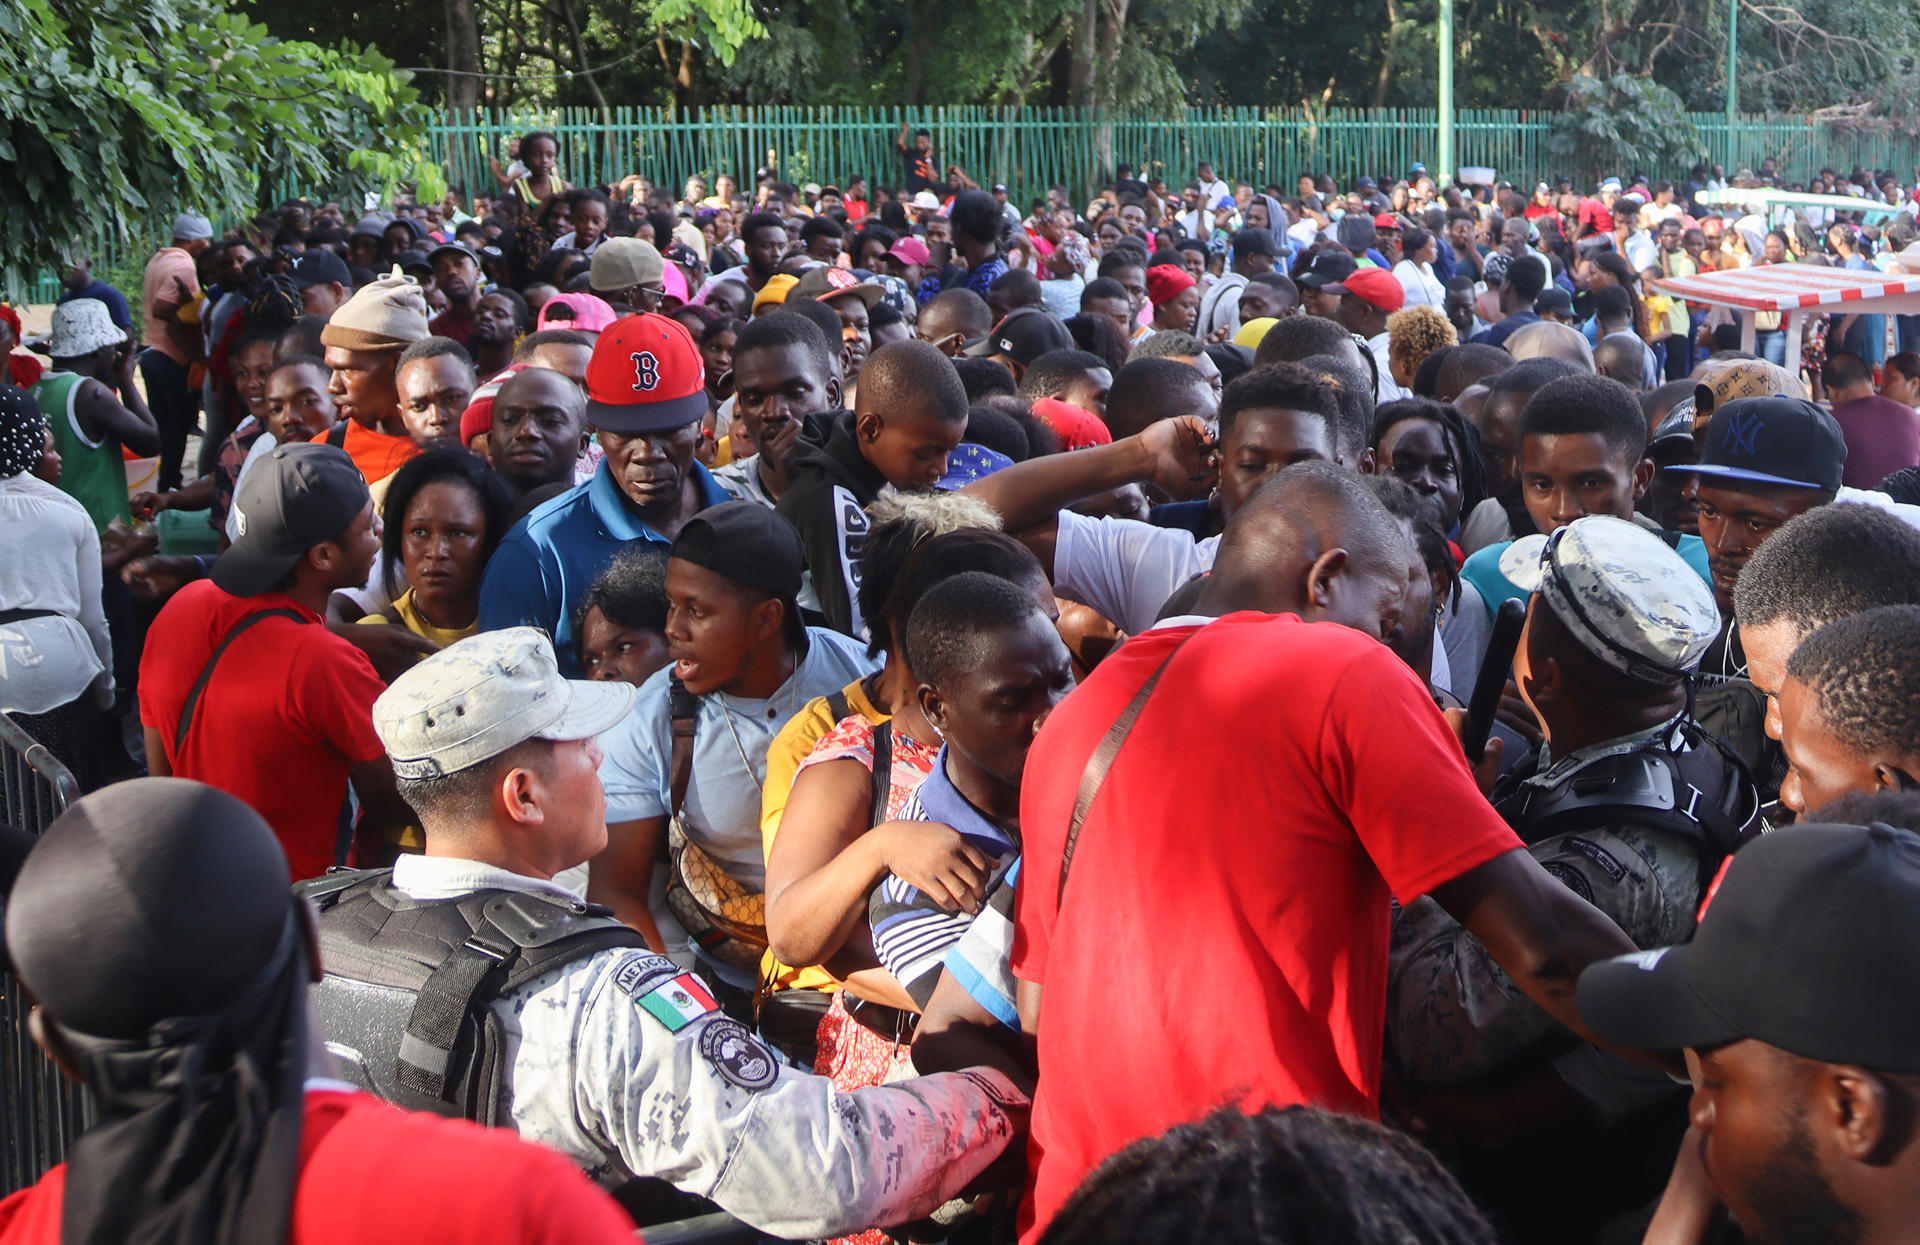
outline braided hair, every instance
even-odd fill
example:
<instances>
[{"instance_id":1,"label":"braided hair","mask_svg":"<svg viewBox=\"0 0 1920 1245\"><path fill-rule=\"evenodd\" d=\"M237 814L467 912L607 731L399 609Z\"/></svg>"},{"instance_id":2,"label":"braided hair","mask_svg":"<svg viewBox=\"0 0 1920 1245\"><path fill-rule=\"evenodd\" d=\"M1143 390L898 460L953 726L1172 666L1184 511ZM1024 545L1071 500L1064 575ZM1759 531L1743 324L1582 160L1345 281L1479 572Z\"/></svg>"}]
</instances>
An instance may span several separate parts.
<instances>
[{"instance_id":1,"label":"braided hair","mask_svg":"<svg viewBox=\"0 0 1920 1245\"><path fill-rule=\"evenodd\" d=\"M1233 1107L1134 1144L1103 1162L1068 1200L1041 1237L1041 1245L1182 1245L1189 1241L1234 1240L1263 1245L1290 1245L1336 1241L1349 1245L1490 1245L1496 1238L1492 1228L1436 1159L1411 1138L1368 1121L1300 1106L1248 1115Z\"/></svg>"}]
</instances>

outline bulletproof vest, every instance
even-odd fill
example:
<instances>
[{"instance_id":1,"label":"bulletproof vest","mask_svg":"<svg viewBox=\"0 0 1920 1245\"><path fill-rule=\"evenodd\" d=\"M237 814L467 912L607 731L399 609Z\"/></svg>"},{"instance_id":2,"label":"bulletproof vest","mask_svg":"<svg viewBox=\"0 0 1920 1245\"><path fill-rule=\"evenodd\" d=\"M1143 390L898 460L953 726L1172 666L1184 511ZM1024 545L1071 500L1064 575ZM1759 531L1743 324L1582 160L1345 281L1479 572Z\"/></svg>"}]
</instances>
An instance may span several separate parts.
<instances>
[{"instance_id":1,"label":"bulletproof vest","mask_svg":"<svg viewBox=\"0 0 1920 1245\"><path fill-rule=\"evenodd\" d=\"M416 900L393 888L389 870L331 872L293 888L317 906L325 976L310 994L328 1044L346 1080L399 1106L508 1127L511 1099L504 1036L492 1005L502 994L546 973L604 950L629 947L647 950L644 939L602 907L547 894L489 889L447 900Z\"/></svg>"},{"instance_id":2,"label":"bulletproof vest","mask_svg":"<svg viewBox=\"0 0 1920 1245\"><path fill-rule=\"evenodd\" d=\"M1494 807L1528 845L1559 835L1626 823L1671 833L1695 844L1699 854L1699 878L1703 893L1724 858L1761 829L1759 797L1742 761L1691 719L1678 727L1691 747L1682 752L1668 749L1665 736L1633 751L1600 758L1579 767L1550 787L1516 780L1494 793ZM1529 776L1524 769L1513 776L1514 780Z\"/></svg>"}]
</instances>

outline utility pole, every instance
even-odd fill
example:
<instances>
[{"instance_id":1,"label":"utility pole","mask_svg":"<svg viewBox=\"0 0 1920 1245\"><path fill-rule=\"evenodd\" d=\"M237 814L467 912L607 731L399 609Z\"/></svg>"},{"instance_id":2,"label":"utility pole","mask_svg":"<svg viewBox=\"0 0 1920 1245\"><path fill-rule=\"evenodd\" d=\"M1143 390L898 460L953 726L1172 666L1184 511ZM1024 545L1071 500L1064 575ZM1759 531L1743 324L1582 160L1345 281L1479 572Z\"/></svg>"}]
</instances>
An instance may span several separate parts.
<instances>
[{"instance_id":1,"label":"utility pole","mask_svg":"<svg viewBox=\"0 0 1920 1245\"><path fill-rule=\"evenodd\" d=\"M1438 142L1436 183L1441 189L1451 184L1454 174L1454 102L1453 73L1454 67L1453 0L1439 0L1438 37L1439 50L1438 95Z\"/></svg>"},{"instance_id":2,"label":"utility pole","mask_svg":"<svg viewBox=\"0 0 1920 1245\"><path fill-rule=\"evenodd\" d=\"M1728 0L1728 20L1726 86L1726 138L1727 150L1725 158L1729 167L1733 166L1732 150L1736 118L1738 90L1737 81L1737 33L1739 0Z\"/></svg>"}]
</instances>

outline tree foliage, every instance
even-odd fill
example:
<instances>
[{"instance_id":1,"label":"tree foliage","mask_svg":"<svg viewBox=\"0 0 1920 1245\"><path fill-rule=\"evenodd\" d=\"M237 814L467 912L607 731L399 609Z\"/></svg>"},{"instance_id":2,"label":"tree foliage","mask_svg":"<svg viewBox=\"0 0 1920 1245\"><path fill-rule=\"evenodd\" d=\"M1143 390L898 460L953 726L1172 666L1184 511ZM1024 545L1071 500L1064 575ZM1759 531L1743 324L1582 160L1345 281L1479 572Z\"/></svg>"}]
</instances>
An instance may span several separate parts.
<instances>
[{"instance_id":1,"label":"tree foliage","mask_svg":"<svg viewBox=\"0 0 1920 1245\"><path fill-rule=\"evenodd\" d=\"M135 241L182 209L217 210L255 205L277 196L283 186L382 186L419 174L426 129L417 93L378 51L345 44L332 49L282 40L215 0L8 0L0 9L0 274L15 289L38 270L58 265L66 248L81 239Z\"/></svg>"},{"instance_id":2,"label":"tree foliage","mask_svg":"<svg viewBox=\"0 0 1920 1245\"><path fill-rule=\"evenodd\" d=\"M1675 92L1653 81L1623 73L1605 81L1583 74L1570 82L1558 129L1548 140L1549 149L1556 155L1571 158L1575 168L1654 169L1687 167L1702 155L1696 129L1687 119L1683 103Z\"/></svg>"}]
</instances>

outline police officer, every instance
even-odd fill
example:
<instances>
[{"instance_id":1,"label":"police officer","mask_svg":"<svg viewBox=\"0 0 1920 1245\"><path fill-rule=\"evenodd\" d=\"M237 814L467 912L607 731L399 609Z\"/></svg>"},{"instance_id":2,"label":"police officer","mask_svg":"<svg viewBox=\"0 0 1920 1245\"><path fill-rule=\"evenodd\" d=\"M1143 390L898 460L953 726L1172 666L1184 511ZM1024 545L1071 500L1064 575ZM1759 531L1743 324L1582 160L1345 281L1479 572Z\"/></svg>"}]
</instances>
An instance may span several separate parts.
<instances>
[{"instance_id":1,"label":"police officer","mask_svg":"<svg viewBox=\"0 0 1920 1245\"><path fill-rule=\"evenodd\" d=\"M1513 671L1522 695L1538 714L1546 737L1538 754L1501 782L1492 801L1546 869L1611 918L1643 949L1683 942L1690 935L1702 895L1725 857L1759 826L1759 799L1742 766L1690 717L1689 681L1720 628L1712 589L1658 536L1612 516L1588 516L1552 534L1518 540L1501 556L1500 570L1533 595ZM1471 1087L1499 1142L1515 1142L1532 1126L1581 1129L1603 1146L1606 1128L1675 1097L1678 1087L1656 1071L1578 1044L1515 987L1481 946L1429 898L1407 906L1396 921L1389 979L1389 1042L1417 1114L1443 1111L1417 1098L1423 1089ZM1486 1088L1491 1074L1534 1091L1507 1097ZM1549 1197L1555 1212L1571 1202Z\"/></svg>"},{"instance_id":2,"label":"police officer","mask_svg":"<svg viewBox=\"0 0 1920 1245\"><path fill-rule=\"evenodd\" d=\"M784 1238L828 1237L921 1217L969 1184L1024 1126L1027 1097L1000 1073L977 1069L850 1093L783 1065L739 1023L722 1013L701 979L642 946L638 935L552 880L606 845L605 806L594 739L633 709L632 687L562 680L546 636L524 627L472 636L402 674L374 706L374 721L425 836L425 854L403 857L391 872L333 875L306 885L317 904L329 972L315 996L332 1048L349 1053L354 1077L395 1101L514 1126L522 1136L569 1154L608 1187L654 1177L713 1202L761 1231Z\"/></svg>"}]
</instances>

